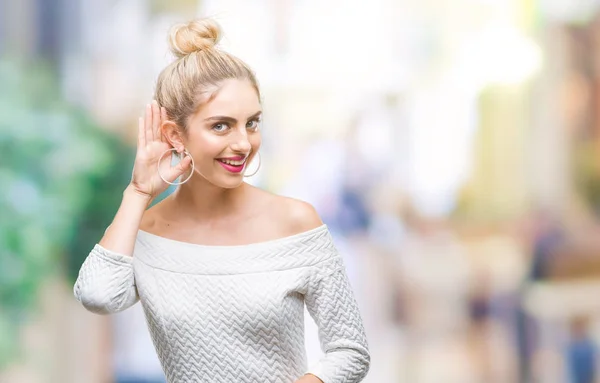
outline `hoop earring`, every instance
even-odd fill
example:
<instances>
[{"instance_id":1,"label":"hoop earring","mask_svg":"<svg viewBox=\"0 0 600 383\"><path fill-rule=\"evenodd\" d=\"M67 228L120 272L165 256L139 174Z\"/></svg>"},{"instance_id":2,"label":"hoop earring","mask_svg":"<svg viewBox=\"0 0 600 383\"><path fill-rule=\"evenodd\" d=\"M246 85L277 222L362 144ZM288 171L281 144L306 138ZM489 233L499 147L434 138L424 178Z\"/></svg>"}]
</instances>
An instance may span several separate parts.
<instances>
[{"instance_id":1,"label":"hoop earring","mask_svg":"<svg viewBox=\"0 0 600 383\"><path fill-rule=\"evenodd\" d=\"M257 152L259 162L258 165L257 169L251 174L249 175L244 174L244 177L251 177L255 175L258 171L260 169L261 163L262 162L261 159L260 152Z\"/></svg>"},{"instance_id":2,"label":"hoop earring","mask_svg":"<svg viewBox=\"0 0 600 383\"><path fill-rule=\"evenodd\" d=\"M177 183L170 182L165 179L160 172L160 163L165 154L170 151L177 150L173 148L166 150L160 157L157 166L159 176L160 176L163 181L171 185L180 185L185 183L191 178L194 173L195 166L193 158L189 152L185 149L184 148L184 153L191 158L192 170L190 174L185 181Z\"/></svg>"}]
</instances>

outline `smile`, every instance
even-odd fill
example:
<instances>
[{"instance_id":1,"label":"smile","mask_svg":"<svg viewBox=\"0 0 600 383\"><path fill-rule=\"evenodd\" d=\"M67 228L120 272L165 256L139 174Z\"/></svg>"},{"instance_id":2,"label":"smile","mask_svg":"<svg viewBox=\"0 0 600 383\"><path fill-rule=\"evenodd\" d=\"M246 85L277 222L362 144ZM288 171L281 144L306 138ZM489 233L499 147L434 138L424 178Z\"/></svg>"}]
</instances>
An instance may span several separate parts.
<instances>
[{"instance_id":1,"label":"smile","mask_svg":"<svg viewBox=\"0 0 600 383\"><path fill-rule=\"evenodd\" d=\"M228 171L234 173L240 173L244 168L245 162L246 164L246 159L240 160L218 159L217 160L220 165Z\"/></svg>"},{"instance_id":2,"label":"smile","mask_svg":"<svg viewBox=\"0 0 600 383\"><path fill-rule=\"evenodd\" d=\"M218 161L222 161L224 163L235 166L243 165L245 161L245 159L241 160L222 159L218 159Z\"/></svg>"}]
</instances>

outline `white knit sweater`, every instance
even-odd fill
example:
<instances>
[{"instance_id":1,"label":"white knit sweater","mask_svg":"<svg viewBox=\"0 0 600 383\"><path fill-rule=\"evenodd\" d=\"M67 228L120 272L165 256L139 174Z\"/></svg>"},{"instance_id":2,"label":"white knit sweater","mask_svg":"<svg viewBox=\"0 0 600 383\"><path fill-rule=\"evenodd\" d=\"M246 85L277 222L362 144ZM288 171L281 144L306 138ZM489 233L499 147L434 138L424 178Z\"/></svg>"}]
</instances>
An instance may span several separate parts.
<instances>
[{"instance_id":1,"label":"white knit sweater","mask_svg":"<svg viewBox=\"0 0 600 383\"><path fill-rule=\"evenodd\" d=\"M307 372L312 373L326 383L359 383L367 374L370 364L370 355L362 320L341 256L334 245L328 228L324 224L314 229L280 239L239 246L208 246L177 241L139 230L132 257L110 251L96 244L83 264L74 287L75 297L90 311L101 314L115 313L126 309L141 300L153 341L168 382L253 383L292 383ZM304 304L317 325L323 357L307 369L304 330Z\"/></svg>"}]
</instances>

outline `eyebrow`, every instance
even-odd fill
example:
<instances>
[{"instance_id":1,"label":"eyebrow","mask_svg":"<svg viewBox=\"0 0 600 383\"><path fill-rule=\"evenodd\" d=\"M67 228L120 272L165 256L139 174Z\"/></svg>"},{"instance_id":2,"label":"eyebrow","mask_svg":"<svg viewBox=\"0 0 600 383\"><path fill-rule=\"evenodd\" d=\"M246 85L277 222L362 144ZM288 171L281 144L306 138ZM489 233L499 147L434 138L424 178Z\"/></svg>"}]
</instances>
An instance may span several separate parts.
<instances>
[{"instance_id":1,"label":"eyebrow","mask_svg":"<svg viewBox=\"0 0 600 383\"><path fill-rule=\"evenodd\" d=\"M220 116L216 115L218 116L212 116L208 118L207 118L203 121L223 121L235 124L238 122L235 118L227 116ZM247 120L251 120L261 115L263 111L258 111L249 117Z\"/></svg>"}]
</instances>

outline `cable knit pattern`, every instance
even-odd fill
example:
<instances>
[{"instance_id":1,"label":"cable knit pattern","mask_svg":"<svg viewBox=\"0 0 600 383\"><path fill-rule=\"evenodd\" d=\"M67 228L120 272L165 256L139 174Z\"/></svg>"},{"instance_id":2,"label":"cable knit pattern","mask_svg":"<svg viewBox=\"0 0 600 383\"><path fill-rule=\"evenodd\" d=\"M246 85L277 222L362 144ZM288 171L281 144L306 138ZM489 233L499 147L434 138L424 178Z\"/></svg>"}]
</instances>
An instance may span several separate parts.
<instances>
[{"instance_id":1,"label":"cable knit pattern","mask_svg":"<svg viewBox=\"0 0 600 383\"><path fill-rule=\"evenodd\" d=\"M124 310L141 300L152 338L168 382L254 383L265 382L292 383L306 373L314 374L326 383L359 383L369 371L370 357L366 336L358 306L347 276L343 259L335 247L326 224L309 231L279 239L241 246L209 246L187 243L165 238L140 230L137 237L133 257L111 252L97 243L82 266L74 288L75 297L91 312L106 314ZM318 327L320 344L324 354L313 366L307 366L304 331L304 304Z\"/></svg>"},{"instance_id":2,"label":"cable knit pattern","mask_svg":"<svg viewBox=\"0 0 600 383\"><path fill-rule=\"evenodd\" d=\"M139 299L135 285L134 271L132 264L132 257L111 252L96 244L84 262L80 270L79 275L74 287L74 294L87 310L100 314L107 314L121 311L136 303Z\"/></svg>"}]
</instances>

